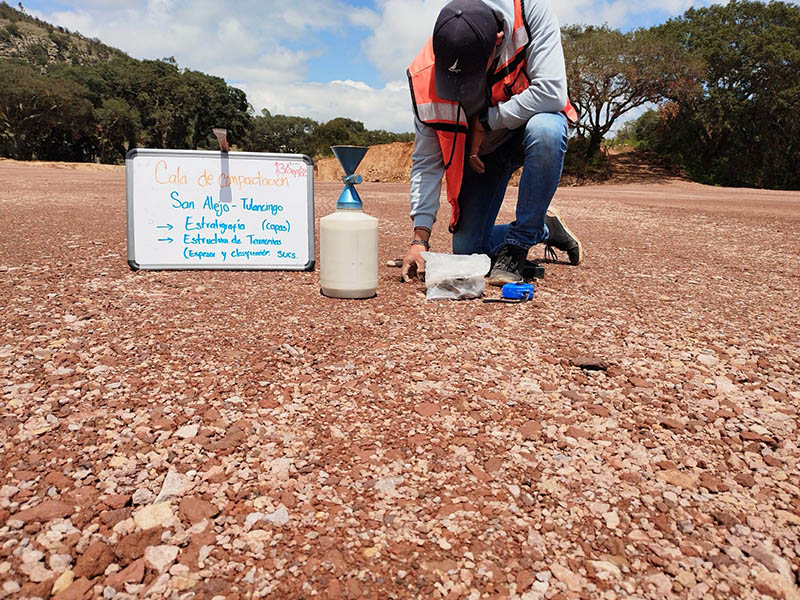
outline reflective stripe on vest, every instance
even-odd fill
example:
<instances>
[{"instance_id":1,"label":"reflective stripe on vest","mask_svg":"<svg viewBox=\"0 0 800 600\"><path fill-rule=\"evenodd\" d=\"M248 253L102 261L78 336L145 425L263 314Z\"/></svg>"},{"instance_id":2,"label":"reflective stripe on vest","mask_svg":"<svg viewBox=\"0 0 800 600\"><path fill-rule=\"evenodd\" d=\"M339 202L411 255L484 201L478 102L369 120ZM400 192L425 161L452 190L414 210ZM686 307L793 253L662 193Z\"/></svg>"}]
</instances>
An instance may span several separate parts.
<instances>
[{"instance_id":1,"label":"reflective stripe on vest","mask_svg":"<svg viewBox=\"0 0 800 600\"><path fill-rule=\"evenodd\" d=\"M446 171L446 190L451 209L450 230L454 231L458 223L460 213L458 201L463 177L468 129L467 115L459 103L442 99L435 93L434 72L434 56L432 42L430 38L407 70L413 105L417 118L426 125L436 130ZM514 0L515 19L510 41L501 48L496 68L489 81L491 88L491 105L495 106L524 91L531 84L528 77L525 53L530 42L530 35L524 18L522 0ZM568 99L563 111L571 122L577 122L577 114Z\"/></svg>"},{"instance_id":2,"label":"reflective stripe on vest","mask_svg":"<svg viewBox=\"0 0 800 600\"><path fill-rule=\"evenodd\" d=\"M511 43L506 45L500 52L498 64L498 70L504 69L518 54L521 49L527 48L530 40L528 29L524 20L522 2L515 0L514 6L515 14L515 20L511 38Z\"/></svg>"},{"instance_id":3,"label":"reflective stripe on vest","mask_svg":"<svg viewBox=\"0 0 800 600\"><path fill-rule=\"evenodd\" d=\"M417 104L417 115L422 122L428 123L433 122L448 123L452 124L457 123L465 127L467 126L466 116L463 110L459 110L458 104L447 104L436 102L429 102L424 104Z\"/></svg>"}]
</instances>

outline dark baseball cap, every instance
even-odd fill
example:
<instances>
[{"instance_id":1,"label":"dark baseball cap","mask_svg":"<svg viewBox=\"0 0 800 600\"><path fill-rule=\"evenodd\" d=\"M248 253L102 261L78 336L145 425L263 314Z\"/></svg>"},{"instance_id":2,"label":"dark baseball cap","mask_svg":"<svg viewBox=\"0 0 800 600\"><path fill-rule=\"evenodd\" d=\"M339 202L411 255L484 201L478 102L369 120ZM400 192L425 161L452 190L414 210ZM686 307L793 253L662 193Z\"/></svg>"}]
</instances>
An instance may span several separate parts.
<instances>
[{"instance_id":1,"label":"dark baseball cap","mask_svg":"<svg viewBox=\"0 0 800 600\"><path fill-rule=\"evenodd\" d=\"M491 8L480 0L451 0L440 12L435 25L432 40L435 59L435 88L437 95L446 100L461 101L473 98L480 93L485 83L487 65L495 44L498 31L498 23Z\"/></svg>"}]
</instances>

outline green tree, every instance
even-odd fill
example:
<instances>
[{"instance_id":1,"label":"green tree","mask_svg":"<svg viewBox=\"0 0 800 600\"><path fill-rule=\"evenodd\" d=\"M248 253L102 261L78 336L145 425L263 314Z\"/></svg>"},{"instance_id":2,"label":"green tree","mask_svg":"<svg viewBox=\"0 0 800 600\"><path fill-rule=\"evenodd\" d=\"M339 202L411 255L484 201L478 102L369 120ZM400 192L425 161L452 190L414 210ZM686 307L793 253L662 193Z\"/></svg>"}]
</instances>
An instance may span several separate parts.
<instances>
[{"instance_id":1,"label":"green tree","mask_svg":"<svg viewBox=\"0 0 800 600\"><path fill-rule=\"evenodd\" d=\"M368 146L380 144L385 144L397 142L409 142L414 140L414 134L410 133L397 133L384 130L367 130L365 133L365 144Z\"/></svg>"},{"instance_id":2,"label":"green tree","mask_svg":"<svg viewBox=\"0 0 800 600\"><path fill-rule=\"evenodd\" d=\"M413 140L413 133L399 134L382 130L367 130L362 122L340 117L321 124L309 118L281 115L272 115L265 108L260 116L253 118L245 145L247 150L261 152L281 152L305 154L310 156L331 155L330 145L371 145Z\"/></svg>"},{"instance_id":3,"label":"green tree","mask_svg":"<svg viewBox=\"0 0 800 600\"><path fill-rule=\"evenodd\" d=\"M662 111L652 109L647 111L634 120L628 121L622 125L616 133L615 140L621 143L630 145L639 150L653 150L662 145L663 126Z\"/></svg>"},{"instance_id":4,"label":"green tree","mask_svg":"<svg viewBox=\"0 0 800 600\"><path fill-rule=\"evenodd\" d=\"M249 151L260 152L290 153L305 154L312 156L315 154L315 132L319 124L314 120L307 118L282 115L271 115L269 111L264 109L261 115L253 118L250 127L244 147Z\"/></svg>"},{"instance_id":5,"label":"green tree","mask_svg":"<svg viewBox=\"0 0 800 600\"><path fill-rule=\"evenodd\" d=\"M661 150L672 154L691 176L704 182L732 186L751 186L790 189L800 189L800 79L800 8L783 2L765 3L733 0L728 4L688 10L684 15L653 29L656 34L677 43L702 65L694 95L679 92L671 96L674 102L663 110L668 130L661 143Z\"/></svg>"},{"instance_id":6,"label":"green tree","mask_svg":"<svg viewBox=\"0 0 800 600\"><path fill-rule=\"evenodd\" d=\"M338 145L366 145L367 141L367 132L362 122L342 117L338 117L320 125L315 132L315 154L326 155L333 154L329 146Z\"/></svg>"},{"instance_id":7,"label":"green tree","mask_svg":"<svg viewBox=\"0 0 800 600\"><path fill-rule=\"evenodd\" d=\"M674 41L642 29L626 33L603 26L599 27L577 25L561 28L566 64L570 98L582 118L576 128L579 135L588 139L586 151L588 157L600 151L602 141L618 119L633 109L659 100L667 93L691 83L692 65L685 60L685 55Z\"/></svg>"},{"instance_id":8,"label":"green tree","mask_svg":"<svg viewBox=\"0 0 800 600\"><path fill-rule=\"evenodd\" d=\"M117 163L122 162L128 150L135 146L141 126L138 112L129 105L125 100L118 98L110 98L103 101L99 108L94 109L94 117L97 124L97 135L98 157L101 162L108 163Z\"/></svg>"},{"instance_id":9,"label":"green tree","mask_svg":"<svg viewBox=\"0 0 800 600\"><path fill-rule=\"evenodd\" d=\"M91 156L93 127L91 103L85 98L86 89L71 80L45 77L31 66L4 60L0 62L0 154L17 159L73 160L82 161Z\"/></svg>"},{"instance_id":10,"label":"green tree","mask_svg":"<svg viewBox=\"0 0 800 600\"><path fill-rule=\"evenodd\" d=\"M243 91L237 88L229 86L222 78L210 76L200 72L187 70L183 75L185 82L189 85L195 99L199 104L191 117L192 135L189 141L189 146L195 148L216 149L219 145L213 133L213 127L225 127L228 131L228 138L231 143L242 145L251 123L251 108Z\"/></svg>"},{"instance_id":11,"label":"green tree","mask_svg":"<svg viewBox=\"0 0 800 600\"><path fill-rule=\"evenodd\" d=\"M190 85L181 78L179 69L174 65L161 61L144 61L137 66L134 75L134 91L138 109L142 115L145 134L151 146L159 148L191 148L194 132L192 119L198 107L196 98L192 95Z\"/></svg>"},{"instance_id":12,"label":"green tree","mask_svg":"<svg viewBox=\"0 0 800 600\"><path fill-rule=\"evenodd\" d=\"M209 76L195 71L182 71L174 64L162 61L144 61L104 79L115 82L111 93L124 99L140 114L142 123L142 143L159 148L211 148L216 146L211 130L217 126L226 127L231 133L231 141L243 138L249 123L249 106L243 91L228 86L221 78Z\"/></svg>"},{"instance_id":13,"label":"green tree","mask_svg":"<svg viewBox=\"0 0 800 600\"><path fill-rule=\"evenodd\" d=\"M110 99L118 99L125 102L138 117L136 144L161 148L216 148L217 144L212 133L213 127L220 126L227 128L234 143L243 140L250 125L250 107L243 91L227 85L223 79L190 70L182 71L172 59L159 61L137 61L127 58L117 58L87 67L57 67L53 70L69 77L85 86L97 111Z\"/></svg>"}]
</instances>

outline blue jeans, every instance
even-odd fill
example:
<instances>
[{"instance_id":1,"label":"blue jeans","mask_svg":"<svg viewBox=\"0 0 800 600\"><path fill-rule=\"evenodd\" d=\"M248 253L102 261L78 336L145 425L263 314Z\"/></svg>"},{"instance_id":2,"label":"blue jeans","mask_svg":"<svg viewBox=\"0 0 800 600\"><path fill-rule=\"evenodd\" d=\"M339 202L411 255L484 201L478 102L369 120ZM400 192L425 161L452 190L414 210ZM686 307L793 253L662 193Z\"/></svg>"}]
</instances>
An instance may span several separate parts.
<instances>
[{"instance_id":1,"label":"blue jeans","mask_svg":"<svg viewBox=\"0 0 800 600\"><path fill-rule=\"evenodd\" d=\"M494 257L506 243L526 249L549 238L544 216L559 183L567 144L568 131L567 118L561 113L538 113L531 118L524 127L519 128L511 139L489 155L481 156L486 171L482 174L473 171L466 162L459 200L460 217L452 242L453 254L483 253ZM521 165L523 168L518 191L515 220L509 224L496 225L495 221L502 203L510 177Z\"/></svg>"}]
</instances>

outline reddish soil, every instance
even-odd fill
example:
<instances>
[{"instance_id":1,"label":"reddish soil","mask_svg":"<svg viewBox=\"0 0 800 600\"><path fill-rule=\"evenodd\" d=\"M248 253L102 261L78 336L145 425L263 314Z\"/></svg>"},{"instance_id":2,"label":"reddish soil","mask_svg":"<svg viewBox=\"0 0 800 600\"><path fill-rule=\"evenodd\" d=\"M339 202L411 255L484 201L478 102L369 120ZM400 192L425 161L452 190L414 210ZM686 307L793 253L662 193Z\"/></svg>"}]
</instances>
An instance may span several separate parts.
<instances>
[{"instance_id":1,"label":"reddish soil","mask_svg":"<svg viewBox=\"0 0 800 600\"><path fill-rule=\"evenodd\" d=\"M3 449L0 460L0 597L47 597L56 586L61 598L120 597L269 598L798 598L800 499L799 475L800 321L800 193L713 188L687 183L608 185L560 189L553 203L584 242L587 257L579 267L550 262L532 303L517 305L426 301L422 284L400 284L398 270L381 266L378 297L362 302L321 297L318 272L131 272L126 262L124 173L62 169L2 162L0 166L0 383ZM380 264L403 253L410 235L406 184L364 184L359 188L368 212L380 218ZM316 185L317 218L332 211L341 184ZM448 251L444 210L433 237L433 250ZM514 189L501 216L512 218Z\"/></svg>"},{"instance_id":2,"label":"reddish soil","mask_svg":"<svg viewBox=\"0 0 800 600\"><path fill-rule=\"evenodd\" d=\"M631 147L616 147L610 149L607 158L607 172L594 173L587 178L579 178L573 175L564 174L561 183L562 187L595 183L609 184L618 183L643 183L647 184L677 181L684 179L677 170L665 164L663 159L654 153L634 151ZM378 145L370 147L357 171L365 182L387 183L392 182L409 182L413 142ZM315 160L315 177L316 181L340 182L344 172L335 157L322 157ZM510 185L518 185L521 169L511 177Z\"/></svg>"},{"instance_id":3,"label":"reddish soil","mask_svg":"<svg viewBox=\"0 0 800 600\"><path fill-rule=\"evenodd\" d=\"M405 182L409 180L411 165L411 156L413 149L413 142L377 145L370 147L359 166L357 173L361 175L365 182ZM315 159L315 178L319 181L340 181L344 173L335 156Z\"/></svg>"}]
</instances>

